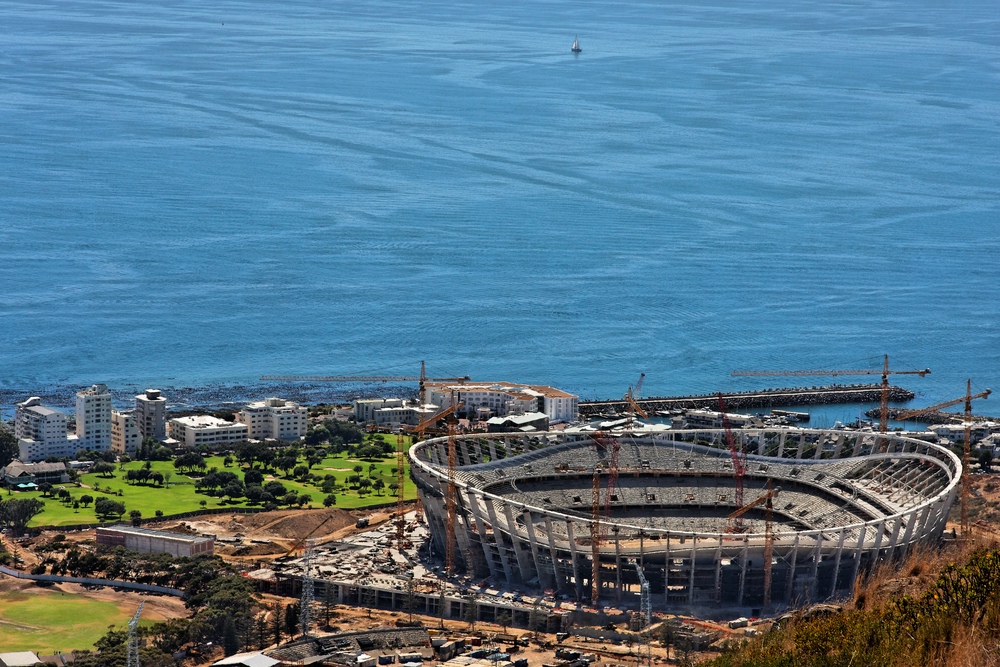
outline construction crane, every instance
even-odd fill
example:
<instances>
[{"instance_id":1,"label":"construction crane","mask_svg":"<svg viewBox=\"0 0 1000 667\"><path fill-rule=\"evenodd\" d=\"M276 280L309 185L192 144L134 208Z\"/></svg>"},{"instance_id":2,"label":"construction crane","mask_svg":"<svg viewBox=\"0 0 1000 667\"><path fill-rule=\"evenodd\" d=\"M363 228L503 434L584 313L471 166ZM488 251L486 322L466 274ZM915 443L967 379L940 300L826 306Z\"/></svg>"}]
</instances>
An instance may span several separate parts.
<instances>
[{"instance_id":1,"label":"construction crane","mask_svg":"<svg viewBox=\"0 0 1000 667\"><path fill-rule=\"evenodd\" d=\"M649 418L648 414L638 403L636 399L640 392L645 375L643 372L634 388L630 386L624 397L627 404L627 411L626 432L630 432L632 429L634 418L636 414L645 419Z\"/></svg>"},{"instance_id":2,"label":"construction crane","mask_svg":"<svg viewBox=\"0 0 1000 667\"><path fill-rule=\"evenodd\" d=\"M883 369L813 370L793 370L789 371L773 370L737 370L732 372L732 376L768 377L779 376L795 376L799 377L820 376L833 376L881 375L881 395L880 432L884 434L887 430L889 384L888 375L916 375L923 377L931 373L931 369L898 371L889 369L888 355L884 355Z\"/></svg>"},{"instance_id":3,"label":"construction crane","mask_svg":"<svg viewBox=\"0 0 1000 667\"><path fill-rule=\"evenodd\" d=\"M640 616L644 626L640 635L640 641L639 654L648 667L652 667L651 644L651 636L652 618L650 594L650 588L649 583L644 574L640 564L636 561L635 566L640 584Z\"/></svg>"},{"instance_id":4,"label":"construction crane","mask_svg":"<svg viewBox=\"0 0 1000 667\"><path fill-rule=\"evenodd\" d=\"M455 426L454 409L448 415L448 439L447 443L448 477L446 495L446 568L448 576L454 575L455 567L455 553L457 510L457 485L456 481L457 459L457 446L455 434ZM472 564L467 563L467 567Z\"/></svg>"},{"instance_id":5,"label":"construction crane","mask_svg":"<svg viewBox=\"0 0 1000 667\"><path fill-rule=\"evenodd\" d=\"M746 458L746 453L741 447L737 448L729 419L723 394L719 392L718 397L719 411L724 428L727 445L730 453L734 474L734 502L737 507L742 507L744 500L744 480L747 469ZM734 517L727 526L727 531L733 533L743 533L743 528L742 522L738 517Z\"/></svg>"},{"instance_id":6,"label":"construction crane","mask_svg":"<svg viewBox=\"0 0 1000 667\"><path fill-rule=\"evenodd\" d=\"M405 535L405 523L404 490L405 476L404 471L406 458L405 453L405 435L401 429L397 435L397 452L396 463L397 477L396 481L397 487L396 531L397 543L397 548L400 552L404 549Z\"/></svg>"},{"instance_id":7,"label":"construction crane","mask_svg":"<svg viewBox=\"0 0 1000 667\"><path fill-rule=\"evenodd\" d=\"M140 601L138 608L131 620L128 623L127 660L127 667L140 667L138 638L137 633L139 620L144 606L144 601Z\"/></svg>"},{"instance_id":8,"label":"construction crane","mask_svg":"<svg viewBox=\"0 0 1000 667\"><path fill-rule=\"evenodd\" d=\"M967 379L967 390L965 396L921 409L903 412L896 415L896 420L904 420L918 415L937 411L964 402L964 420L965 428L963 450L960 505L961 528L963 537L969 536L971 531L968 510L970 491L969 475L971 443L972 400L985 399L992 393L988 388L983 391L973 395L971 391L971 379Z\"/></svg>"},{"instance_id":9,"label":"construction crane","mask_svg":"<svg viewBox=\"0 0 1000 667\"><path fill-rule=\"evenodd\" d=\"M331 514L314 528L305 536L294 541L291 547L282 557L287 557L293 555L294 552L305 548L308 540L319 531L319 529L334 518L334 514Z\"/></svg>"},{"instance_id":10,"label":"construction crane","mask_svg":"<svg viewBox=\"0 0 1000 667\"><path fill-rule=\"evenodd\" d=\"M766 510L765 521L764 568L764 591L762 608L766 609L770 606L771 598L772 565L773 549L773 533L772 522L773 500L780 492L780 487L774 489L769 479L767 491L749 504L743 505L728 516L728 520L738 520L750 510L763 504Z\"/></svg>"},{"instance_id":11,"label":"construction crane","mask_svg":"<svg viewBox=\"0 0 1000 667\"><path fill-rule=\"evenodd\" d=\"M421 372L419 376L397 375L360 375L356 376L344 375L309 376L301 375L268 375L260 377L260 381L289 382L351 383L362 384L387 383L399 383L420 382L421 390L419 400L423 400L423 384L428 381L437 382L457 382L462 383L470 380L470 376L443 378L427 378L425 370L425 362L421 360Z\"/></svg>"}]
</instances>

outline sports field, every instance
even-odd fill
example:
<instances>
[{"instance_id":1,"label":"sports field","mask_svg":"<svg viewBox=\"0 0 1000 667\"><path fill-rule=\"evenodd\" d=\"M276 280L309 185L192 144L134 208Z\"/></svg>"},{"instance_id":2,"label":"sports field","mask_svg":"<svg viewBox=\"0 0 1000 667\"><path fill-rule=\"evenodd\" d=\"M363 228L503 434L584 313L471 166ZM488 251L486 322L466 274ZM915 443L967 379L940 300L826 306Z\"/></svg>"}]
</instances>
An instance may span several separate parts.
<instances>
[{"instance_id":1,"label":"sports field","mask_svg":"<svg viewBox=\"0 0 1000 667\"><path fill-rule=\"evenodd\" d=\"M40 655L51 655L57 651L63 652L93 648L94 642L104 635L112 624L122 629L134 613L140 598L133 594L124 594L108 592L84 593L76 586L67 586L71 593L57 587L41 588L28 583L5 580L4 590L0 589L0 652L21 651L33 651ZM182 614L182 608L173 614L153 609L148 601L144 623ZM166 599L163 604L181 604Z\"/></svg>"}]
</instances>

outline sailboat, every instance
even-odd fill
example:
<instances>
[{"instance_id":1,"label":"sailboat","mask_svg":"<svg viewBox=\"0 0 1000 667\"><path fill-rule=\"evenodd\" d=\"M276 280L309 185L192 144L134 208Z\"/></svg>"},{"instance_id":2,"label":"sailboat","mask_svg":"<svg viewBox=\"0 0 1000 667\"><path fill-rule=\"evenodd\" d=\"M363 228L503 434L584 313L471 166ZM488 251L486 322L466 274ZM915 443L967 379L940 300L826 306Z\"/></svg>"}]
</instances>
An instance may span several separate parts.
<instances>
[{"instance_id":1,"label":"sailboat","mask_svg":"<svg viewBox=\"0 0 1000 667\"><path fill-rule=\"evenodd\" d=\"M572 53L579 53L583 50L580 47L579 42L578 35L575 39L571 48Z\"/></svg>"}]
</instances>

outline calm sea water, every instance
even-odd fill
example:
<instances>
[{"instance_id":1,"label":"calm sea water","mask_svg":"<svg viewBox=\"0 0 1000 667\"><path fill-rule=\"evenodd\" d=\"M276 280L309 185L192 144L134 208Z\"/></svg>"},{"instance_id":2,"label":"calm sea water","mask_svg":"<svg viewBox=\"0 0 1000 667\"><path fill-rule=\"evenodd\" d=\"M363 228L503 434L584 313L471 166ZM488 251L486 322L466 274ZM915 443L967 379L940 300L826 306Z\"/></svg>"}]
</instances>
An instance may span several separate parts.
<instances>
[{"instance_id":1,"label":"calm sea water","mask_svg":"<svg viewBox=\"0 0 1000 667\"><path fill-rule=\"evenodd\" d=\"M232 1L0 0L0 387L27 389L61 383L209 384L246 382L264 374L415 373L424 358L431 374L550 383L590 397L619 395L645 371L647 395L802 384L801 380L731 379L733 368L877 367L886 352L895 368L933 368L927 379L900 380L928 403L962 394L965 380L1000 389L1000 15L996 0L809 2L572 2ZM578 33L584 51L576 57L568 49Z\"/></svg>"}]
</instances>

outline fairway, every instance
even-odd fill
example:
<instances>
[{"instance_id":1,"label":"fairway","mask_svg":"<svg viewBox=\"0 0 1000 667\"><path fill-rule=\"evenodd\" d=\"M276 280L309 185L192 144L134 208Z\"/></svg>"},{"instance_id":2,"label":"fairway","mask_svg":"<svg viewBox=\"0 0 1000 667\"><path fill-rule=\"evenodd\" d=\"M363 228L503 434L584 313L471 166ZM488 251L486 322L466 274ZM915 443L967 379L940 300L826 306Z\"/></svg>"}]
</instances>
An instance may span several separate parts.
<instances>
[{"instance_id":1,"label":"fairway","mask_svg":"<svg viewBox=\"0 0 1000 667\"><path fill-rule=\"evenodd\" d=\"M80 476L81 487L70 484L63 485L75 500L86 494L94 497L105 496L124 503L127 511L139 510L144 520L154 519L157 509L168 515L203 509L200 502L205 501L205 509L229 508L250 506L244 497L235 502L219 497L196 492L195 485L196 477L181 473L173 465L172 461L154 461L151 469L169 475L170 483L164 487L149 485L129 484L125 479L126 471L139 469L145 462L133 460L122 468L118 466L111 477L88 472ZM363 476L381 479L387 485L395 481L395 476L392 472L396 464L395 457L373 460L363 460L341 454L326 457L310 471L319 475L334 474L342 484L348 475L354 474L352 468L359 465L364 469ZM75 508L56 499L42 497L41 492L15 492L14 497L35 497L45 503L45 510L30 521L31 526L55 526L99 522L92 506ZM344 486L336 492L336 506L345 510L391 502L395 496L388 488L361 497L356 490ZM305 484L280 471L267 474L267 480L279 480L291 493L311 495L311 507L321 507L324 495L315 483ZM237 473L241 479L246 469L235 463L226 467L221 456L206 457L209 468ZM406 464L404 488L406 499L415 499L416 493Z\"/></svg>"},{"instance_id":2,"label":"fairway","mask_svg":"<svg viewBox=\"0 0 1000 667\"><path fill-rule=\"evenodd\" d=\"M93 649L93 644L108 631L110 625L124 627L136 609L138 596L115 594L118 599L127 598L121 602L97 599L87 594L64 592L57 588L42 588L17 582L15 589L0 593L0 652L31 650L40 655L50 655L57 651L65 652L74 650ZM161 613L144 613L144 616L162 617ZM153 622L148 617L145 622Z\"/></svg>"}]
</instances>

